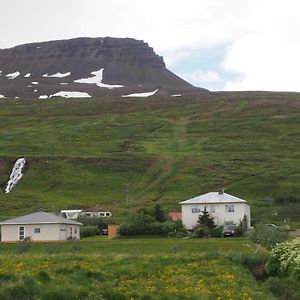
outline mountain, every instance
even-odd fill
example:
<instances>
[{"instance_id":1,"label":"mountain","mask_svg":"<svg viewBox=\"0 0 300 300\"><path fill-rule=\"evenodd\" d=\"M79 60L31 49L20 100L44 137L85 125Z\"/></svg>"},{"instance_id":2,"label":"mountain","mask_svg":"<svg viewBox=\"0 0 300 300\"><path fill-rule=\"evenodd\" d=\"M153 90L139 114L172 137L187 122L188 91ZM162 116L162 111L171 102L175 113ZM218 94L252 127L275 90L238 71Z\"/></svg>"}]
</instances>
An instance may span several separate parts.
<instances>
[{"instance_id":1,"label":"mountain","mask_svg":"<svg viewBox=\"0 0 300 300\"><path fill-rule=\"evenodd\" d=\"M30 99L41 98L47 98L51 96L80 97L92 97L112 95L117 96L124 96L133 94L148 93L144 96L155 95L159 96L177 94L198 93L206 90L194 87L167 69L162 57L157 55L149 45L142 41L129 38L82 38L26 44L7 49L0 49L0 98L26 98Z\"/></svg>"}]
</instances>

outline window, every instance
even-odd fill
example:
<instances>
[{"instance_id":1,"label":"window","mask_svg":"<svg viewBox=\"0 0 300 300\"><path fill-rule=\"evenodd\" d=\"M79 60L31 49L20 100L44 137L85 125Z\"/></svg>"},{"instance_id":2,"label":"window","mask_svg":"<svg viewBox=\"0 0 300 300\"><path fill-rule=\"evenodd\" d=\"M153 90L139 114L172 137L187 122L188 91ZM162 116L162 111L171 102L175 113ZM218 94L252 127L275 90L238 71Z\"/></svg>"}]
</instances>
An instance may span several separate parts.
<instances>
[{"instance_id":1,"label":"window","mask_svg":"<svg viewBox=\"0 0 300 300\"><path fill-rule=\"evenodd\" d=\"M225 205L225 212L234 212L234 205L232 204L228 204L230 205Z\"/></svg>"},{"instance_id":2,"label":"window","mask_svg":"<svg viewBox=\"0 0 300 300\"><path fill-rule=\"evenodd\" d=\"M76 236L77 232L77 227L75 227L74 229L74 233Z\"/></svg>"},{"instance_id":3,"label":"window","mask_svg":"<svg viewBox=\"0 0 300 300\"><path fill-rule=\"evenodd\" d=\"M19 229L19 240L24 240L25 236L25 227L24 226L20 226Z\"/></svg>"},{"instance_id":4,"label":"window","mask_svg":"<svg viewBox=\"0 0 300 300\"><path fill-rule=\"evenodd\" d=\"M210 212L213 213L215 212L215 205L210 205Z\"/></svg>"},{"instance_id":5,"label":"window","mask_svg":"<svg viewBox=\"0 0 300 300\"><path fill-rule=\"evenodd\" d=\"M74 228L70 227L70 235L72 238L73 234L73 229Z\"/></svg>"},{"instance_id":6,"label":"window","mask_svg":"<svg viewBox=\"0 0 300 300\"><path fill-rule=\"evenodd\" d=\"M34 228L34 234L39 234L40 232L40 228Z\"/></svg>"},{"instance_id":7,"label":"window","mask_svg":"<svg viewBox=\"0 0 300 300\"><path fill-rule=\"evenodd\" d=\"M192 208L192 213L200 213L200 208Z\"/></svg>"}]
</instances>

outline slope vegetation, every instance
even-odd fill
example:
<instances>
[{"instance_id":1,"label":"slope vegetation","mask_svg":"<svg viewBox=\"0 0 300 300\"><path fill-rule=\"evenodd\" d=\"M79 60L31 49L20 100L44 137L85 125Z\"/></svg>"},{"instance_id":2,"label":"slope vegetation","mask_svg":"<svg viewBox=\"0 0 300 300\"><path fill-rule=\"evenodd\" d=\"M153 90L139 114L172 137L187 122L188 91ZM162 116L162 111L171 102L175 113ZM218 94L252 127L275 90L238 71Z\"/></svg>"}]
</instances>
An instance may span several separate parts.
<instances>
[{"instance_id":1,"label":"slope vegetation","mask_svg":"<svg viewBox=\"0 0 300 300\"><path fill-rule=\"evenodd\" d=\"M253 206L254 219L267 218L272 219L299 218L300 168L300 95L291 93L206 93L194 98L180 97L154 99L107 98L83 100L19 101L0 100L0 181L5 181L16 158L23 156L29 160L29 170L10 194L0 194L1 218L39 209L58 210L66 208L93 207L112 210L115 216L121 217L128 211L158 201L170 210L180 210L178 202L209 191L215 191L223 187L230 193L249 201ZM126 185L129 189L129 206L126 206Z\"/></svg>"}]
</instances>

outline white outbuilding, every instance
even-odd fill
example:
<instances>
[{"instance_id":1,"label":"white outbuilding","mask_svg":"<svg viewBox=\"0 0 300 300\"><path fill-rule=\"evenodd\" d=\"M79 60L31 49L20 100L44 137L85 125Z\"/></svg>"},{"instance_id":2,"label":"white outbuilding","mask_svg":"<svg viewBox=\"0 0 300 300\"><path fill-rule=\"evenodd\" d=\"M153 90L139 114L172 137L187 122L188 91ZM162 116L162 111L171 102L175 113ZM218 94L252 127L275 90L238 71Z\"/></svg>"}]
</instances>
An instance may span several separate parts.
<instances>
[{"instance_id":1,"label":"white outbuilding","mask_svg":"<svg viewBox=\"0 0 300 300\"><path fill-rule=\"evenodd\" d=\"M72 239L80 239L80 227L81 223L58 216L52 213L48 213L41 211L38 212L15 218L0 222L1 228L1 242L11 242L22 241L27 238L32 241L36 242L59 241L63 241Z\"/></svg>"},{"instance_id":2,"label":"white outbuilding","mask_svg":"<svg viewBox=\"0 0 300 300\"><path fill-rule=\"evenodd\" d=\"M226 193L222 192L211 192L183 201L179 203L182 208L182 222L185 227L190 230L194 228L197 224L200 215L205 208L207 212L209 212L210 216L214 218L214 221L217 226L221 226L228 222L233 223L239 225L240 221L244 220L246 218L248 229L250 226L250 205L244 200Z\"/></svg>"}]
</instances>

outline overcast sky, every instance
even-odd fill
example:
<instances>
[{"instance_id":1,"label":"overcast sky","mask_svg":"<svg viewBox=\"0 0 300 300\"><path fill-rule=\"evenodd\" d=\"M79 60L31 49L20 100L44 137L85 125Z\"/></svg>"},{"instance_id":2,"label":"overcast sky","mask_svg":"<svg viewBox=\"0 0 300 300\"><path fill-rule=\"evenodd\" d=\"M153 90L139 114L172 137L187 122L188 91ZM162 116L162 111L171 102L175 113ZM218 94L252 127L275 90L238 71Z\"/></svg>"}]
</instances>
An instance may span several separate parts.
<instances>
[{"instance_id":1,"label":"overcast sky","mask_svg":"<svg viewBox=\"0 0 300 300\"><path fill-rule=\"evenodd\" d=\"M195 85L213 90L251 90L300 91L300 58L300 0L294 0L139 0L2 0L0 6L1 15L0 40L0 48L5 48L24 43L86 36L91 37L130 37L146 41L159 54L163 56L168 68Z\"/></svg>"}]
</instances>

